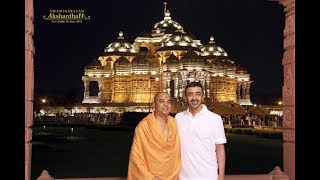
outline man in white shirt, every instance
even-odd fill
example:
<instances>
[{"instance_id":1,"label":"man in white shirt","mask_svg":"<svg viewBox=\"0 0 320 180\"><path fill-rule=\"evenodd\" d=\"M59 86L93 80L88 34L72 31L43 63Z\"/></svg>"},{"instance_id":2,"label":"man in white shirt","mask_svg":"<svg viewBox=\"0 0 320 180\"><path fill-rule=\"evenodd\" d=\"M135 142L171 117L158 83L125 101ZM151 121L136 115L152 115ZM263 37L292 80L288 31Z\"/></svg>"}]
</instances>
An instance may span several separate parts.
<instances>
[{"instance_id":1,"label":"man in white shirt","mask_svg":"<svg viewBox=\"0 0 320 180\"><path fill-rule=\"evenodd\" d=\"M185 99L188 104L188 108L187 110L176 114L175 118L177 121L180 137L181 157L182 164L179 174L179 180L224 180L225 172L225 167L226 157L224 144L227 142L221 116L208 110L206 106L202 103L204 99L203 88L200 82L192 82L187 85L185 91Z\"/></svg>"}]
</instances>

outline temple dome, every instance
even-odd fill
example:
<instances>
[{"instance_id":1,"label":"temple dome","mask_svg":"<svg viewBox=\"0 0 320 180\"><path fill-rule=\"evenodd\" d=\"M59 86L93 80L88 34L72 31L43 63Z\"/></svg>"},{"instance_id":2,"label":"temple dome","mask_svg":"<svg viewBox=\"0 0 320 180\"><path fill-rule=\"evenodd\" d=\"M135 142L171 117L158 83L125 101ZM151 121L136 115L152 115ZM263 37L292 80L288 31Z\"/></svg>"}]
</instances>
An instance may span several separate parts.
<instances>
[{"instance_id":1,"label":"temple dome","mask_svg":"<svg viewBox=\"0 0 320 180\"><path fill-rule=\"evenodd\" d=\"M153 27L152 33L156 33L172 34L177 30L183 30L183 27L177 22L171 19L170 14L168 9L165 14L164 19L159 22L156 23Z\"/></svg>"},{"instance_id":2,"label":"temple dome","mask_svg":"<svg viewBox=\"0 0 320 180\"><path fill-rule=\"evenodd\" d=\"M214 40L214 37L212 36L211 35L209 43L205 46L201 48L202 54L202 56L228 56L224 49L216 44Z\"/></svg>"},{"instance_id":3,"label":"temple dome","mask_svg":"<svg viewBox=\"0 0 320 180\"><path fill-rule=\"evenodd\" d=\"M173 54L171 54L166 60L165 64L164 62L165 70L168 70L172 72L176 72L179 71L180 67L180 62L178 58Z\"/></svg>"},{"instance_id":4,"label":"temple dome","mask_svg":"<svg viewBox=\"0 0 320 180\"><path fill-rule=\"evenodd\" d=\"M117 40L112 43L109 44L104 50L105 55L134 55L138 52L137 51L128 41L124 39L122 30L121 32L120 30L119 34L119 38L118 36Z\"/></svg>"},{"instance_id":5,"label":"temple dome","mask_svg":"<svg viewBox=\"0 0 320 180\"><path fill-rule=\"evenodd\" d=\"M93 61L89 64L85 66L85 69L103 69L103 67L100 62L101 61L96 60L98 59L93 59Z\"/></svg>"},{"instance_id":6,"label":"temple dome","mask_svg":"<svg viewBox=\"0 0 320 180\"><path fill-rule=\"evenodd\" d=\"M205 64L206 66L205 60L201 57L197 55L194 51L188 51L181 59L182 64L183 68L187 69L188 71L192 71L194 70L199 71L205 69Z\"/></svg>"},{"instance_id":7,"label":"temple dome","mask_svg":"<svg viewBox=\"0 0 320 180\"><path fill-rule=\"evenodd\" d=\"M184 31L180 30L177 30L169 37L165 39L161 45L161 48L158 49L158 51L178 50L193 51L201 52L199 51L201 51L191 37L187 35Z\"/></svg>"}]
</instances>

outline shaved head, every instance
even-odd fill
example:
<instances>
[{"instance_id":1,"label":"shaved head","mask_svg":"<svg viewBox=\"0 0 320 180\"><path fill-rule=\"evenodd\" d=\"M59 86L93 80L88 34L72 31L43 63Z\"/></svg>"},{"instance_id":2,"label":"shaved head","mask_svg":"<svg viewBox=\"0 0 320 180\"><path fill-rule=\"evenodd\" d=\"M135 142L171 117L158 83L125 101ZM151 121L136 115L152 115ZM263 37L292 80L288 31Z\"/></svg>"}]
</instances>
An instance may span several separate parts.
<instances>
[{"instance_id":1,"label":"shaved head","mask_svg":"<svg viewBox=\"0 0 320 180\"><path fill-rule=\"evenodd\" d=\"M158 92L154 97L154 102L155 116L160 116L165 117L170 114L172 104L171 103L171 97L168 93L164 92Z\"/></svg>"},{"instance_id":2,"label":"shaved head","mask_svg":"<svg viewBox=\"0 0 320 180\"><path fill-rule=\"evenodd\" d=\"M171 97L168 93L164 92L161 92L157 93L154 97L154 102L156 102L160 99L163 98L167 98L171 99Z\"/></svg>"}]
</instances>

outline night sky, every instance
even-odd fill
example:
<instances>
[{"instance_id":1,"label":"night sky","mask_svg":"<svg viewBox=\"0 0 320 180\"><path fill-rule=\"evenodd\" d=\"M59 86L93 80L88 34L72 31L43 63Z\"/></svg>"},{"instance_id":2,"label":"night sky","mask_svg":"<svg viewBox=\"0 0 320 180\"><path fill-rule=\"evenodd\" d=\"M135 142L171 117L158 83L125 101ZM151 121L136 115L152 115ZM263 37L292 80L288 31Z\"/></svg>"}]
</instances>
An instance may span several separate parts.
<instances>
[{"instance_id":1,"label":"night sky","mask_svg":"<svg viewBox=\"0 0 320 180\"><path fill-rule=\"evenodd\" d=\"M106 46L117 39L119 31L123 31L125 39L132 44L137 36L144 32L151 32L153 25L163 19L163 0L79 0L74 1L56 0L35 0L34 4L35 28L34 38L35 52L34 60L35 82L35 90L46 90L64 92L73 92L82 97L83 92L83 83L81 78L84 73L84 67L101 54ZM283 48L284 13L283 8L277 1L257 0L168 0L167 7L173 20L181 24L185 31L201 41L204 46L208 43L210 36L214 36L215 42L227 52L230 58L249 72L253 81L251 85L251 98L253 102L260 97L281 97L281 90L283 83L283 72L282 68ZM67 9L76 10L84 10L85 15L92 18L81 23L53 23L42 18L49 15L52 9L61 10Z\"/></svg>"}]
</instances>

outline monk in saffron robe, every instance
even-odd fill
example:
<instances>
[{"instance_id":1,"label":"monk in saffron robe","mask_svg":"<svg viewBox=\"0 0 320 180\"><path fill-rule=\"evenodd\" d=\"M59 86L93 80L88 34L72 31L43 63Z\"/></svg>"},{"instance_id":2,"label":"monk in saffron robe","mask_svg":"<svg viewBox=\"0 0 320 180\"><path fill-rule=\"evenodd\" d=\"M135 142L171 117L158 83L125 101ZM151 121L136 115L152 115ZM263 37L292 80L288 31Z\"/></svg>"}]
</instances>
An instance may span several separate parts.
<instances>
[{"instance_id":1,"label":"monk in saffron robe","mask_svg":"<svg viewBox=\"0 0 320 180\"><path fill-rule=\"evenodd\" d=\"M169 94L162 92L159 93L154 96L154 106L155 110L140 121L138 125L136 126L130 154L128 167L127 180L177 180L181 164L180 140L176 121L173 117L169 115L171 108L171 98Z\"/></svg>"}]
</instances>

